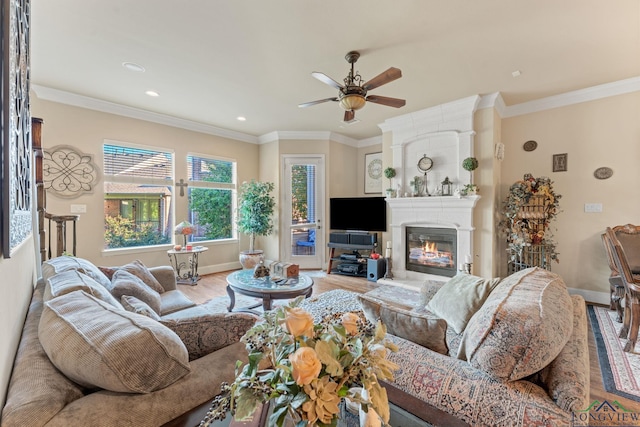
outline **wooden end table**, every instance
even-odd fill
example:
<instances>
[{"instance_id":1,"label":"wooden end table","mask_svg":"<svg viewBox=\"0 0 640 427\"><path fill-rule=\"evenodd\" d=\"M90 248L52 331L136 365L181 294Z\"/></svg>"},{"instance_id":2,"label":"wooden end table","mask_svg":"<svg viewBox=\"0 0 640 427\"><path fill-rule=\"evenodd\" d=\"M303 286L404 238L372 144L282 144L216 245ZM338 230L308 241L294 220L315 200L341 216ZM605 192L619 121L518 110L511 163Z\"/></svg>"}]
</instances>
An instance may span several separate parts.
<instances>
[{"instance_id":1,"label":"wooden end table","mask_svg":"<svg viewBox=\"0 0 640 427\"><path fill-rule=\"evenodd\" d=\"M307 275L301 274L297 277L279 281L273 281L270 277L258 278L253 278L253 269L246 269L233 272L227 276L227 292L230 299L229 312L233 311L235 304L235 293L262 299L262 304L263 310L267 311L272 309L272 300L285 299L291 299L303 295L307 298L311 296L312 292L313 280ZM237 309L235 311L252 311L251 309L258 307L260 304L254 306Z\"/></svg>"}]
</instances>

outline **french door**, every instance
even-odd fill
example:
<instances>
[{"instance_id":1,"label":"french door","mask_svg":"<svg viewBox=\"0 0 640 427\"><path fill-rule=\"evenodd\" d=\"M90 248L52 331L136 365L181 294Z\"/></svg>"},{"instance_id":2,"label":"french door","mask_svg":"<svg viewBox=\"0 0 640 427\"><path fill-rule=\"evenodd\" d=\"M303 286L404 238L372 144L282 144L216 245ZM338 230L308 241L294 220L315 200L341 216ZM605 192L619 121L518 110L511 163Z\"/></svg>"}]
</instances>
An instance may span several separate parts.
<instances>
[{"instance_id":1,"label":"french door","mask_svg":"<svg viewBox=\"0 0 640 427\"><path fill-rule=\"evenodd\" d=\"M283 160L283 172L281 192L281 215L280 234L281 260L297 264L302 268L310 269L322 268L324 260L324 224L323 220L324 208L324 183L325 167L323 155L284 155Z\"/></svg>"}]
</instances>

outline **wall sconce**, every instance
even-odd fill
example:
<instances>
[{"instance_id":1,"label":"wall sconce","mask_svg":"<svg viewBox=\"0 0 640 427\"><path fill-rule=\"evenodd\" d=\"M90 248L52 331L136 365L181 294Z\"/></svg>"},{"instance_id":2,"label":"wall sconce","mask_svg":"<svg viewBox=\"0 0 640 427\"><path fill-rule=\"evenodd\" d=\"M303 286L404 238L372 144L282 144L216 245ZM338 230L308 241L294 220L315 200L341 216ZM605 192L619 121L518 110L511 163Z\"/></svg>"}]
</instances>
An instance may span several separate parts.
<instances>
[{"instance_id":1,"label":"wall sconce","mask_svg":"<svg viewBox=\"0 0 640 427\"><path fill-rule=\"evenodd\" d=\"M451 196L452 194L452 183L447 176L444 181L441 183L442 187L442 195L445 196Z\"/></svg>"},{"instance_id":2,"label":"wall sconce","mask_svg":"<svg viewBox=\"0 0 640 427\"><path fill-rule=\"evenodd\" d=\"M193 230L193 225L187 221L184 221L180 223L174 228L174 234L179 235L183 235L184 239L184 245L186 248L187 242L187 236L193 234L194 228Z\"/></svg>"}]
</instances>

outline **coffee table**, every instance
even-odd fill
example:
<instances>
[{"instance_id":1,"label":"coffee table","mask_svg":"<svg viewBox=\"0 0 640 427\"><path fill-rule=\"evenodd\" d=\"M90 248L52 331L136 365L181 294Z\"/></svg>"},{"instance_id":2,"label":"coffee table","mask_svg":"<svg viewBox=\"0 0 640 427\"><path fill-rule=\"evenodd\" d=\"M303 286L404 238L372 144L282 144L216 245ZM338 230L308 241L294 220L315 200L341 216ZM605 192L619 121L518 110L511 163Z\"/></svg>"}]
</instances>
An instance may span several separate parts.
<instances>
[{"instance_id":1,"label":"coffee table","mask_svg":"<svg viewBox=\"0 0 640 427\"><path fill-rule=\"evenodd\" d=\"M312 293L313 280L307 275L301 274L297 277L279 281L274 281L270 277L258 278L253 278L253 269L245 269L232 272L227 277L227 292L230 299L229 312L234 311L235 301L235 293L253 297L261 298L263 310L267 311L272 309L272 301L280 299L290 299L302 295L308 298ZM257 304L252 306L236 309L236 311L252 311L261 304Z\"/></svg>"}]
</instances>

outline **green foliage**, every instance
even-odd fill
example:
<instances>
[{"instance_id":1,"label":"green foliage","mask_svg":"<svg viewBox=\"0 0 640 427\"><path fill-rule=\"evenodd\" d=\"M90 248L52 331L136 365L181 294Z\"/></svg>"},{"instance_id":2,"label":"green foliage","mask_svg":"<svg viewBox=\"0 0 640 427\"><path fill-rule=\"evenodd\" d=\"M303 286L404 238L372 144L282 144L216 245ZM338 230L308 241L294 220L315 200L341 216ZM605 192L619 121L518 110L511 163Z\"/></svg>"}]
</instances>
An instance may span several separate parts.
<instances>
[{"instance_id":1,"label":"green foliage","mask_svg":"<svg viewBox=\"0 0 640 427\"><path fill-rule=\"evenodd\" d=\"M273 230L273 224L272 217L275 207L275 200L271 193L275 187L273 183L269 182L260 182L253 180L250 182L244 182L240 189L237 225L240 232L251 235L250 249L253 250L255 235L262 236L270 235Z\"/></svg>"},{"instance_id":2,"label":"green foliage","mask_svg":"<svg viewBox=\"0 0 640 427\"><path fill-rule=\"evenodd\" d=\"M206 238L211 240L231 238L233 233L232 222L233 215L232 208L232 194L230 190L192 187L190 191L190 199L189 203L191 211L197 215L197 222L201 230L203 230ZM232 179L233 167L231 162L208 163L208 174L201 179L206 182L231 182Z\"/></svg>"},{"instance_id":3,"label":"green foliage","mask_svg":"<svg viewBox=\"0 0 640 427\"><path fill-rule=\"evenodd\" d=\"M389 190L393 189L392 188L392 177L393 179L396 175L396 171L395 168L391 167L387 167L384 171L384 173L385 177L389 179L390 183Z\"/></svg>"},{"instance_id":4,"label":"green foliage","mask_svg":"<svg viewBox=\"0 0 640 427\"><path fill-rule=\"evenodd\" d=\"M462 167L466 170L470 172L476 169L477 169L479 164L477 159L474 157L469 157L464 159L462 163Z\"/></svg>"},{"instance_id":5,"label":"green foliage","mask_svg":"<svg viewBox=\"0 0 640 427\"><path fill-rule=\"evenodd\" d=\"M170 243L170 237L162 234L152 225L147 223L136 225L134 221L129 219L124 218L118 215L114 217L108 216L105 217L105 241L109 249L128 247L147 246Z\"/></svg>"},{"instance_id":6,"label":"green foliage","mask_svg":"<svg viewBox=\"0 0 640 427\"><path fill-rule=\"evenodd\" d=\"M307 165L294 165L292 168L292 219L309 219L307 195L307 188L308 184L307 179Z\"/></svg>"}]
</instances>

